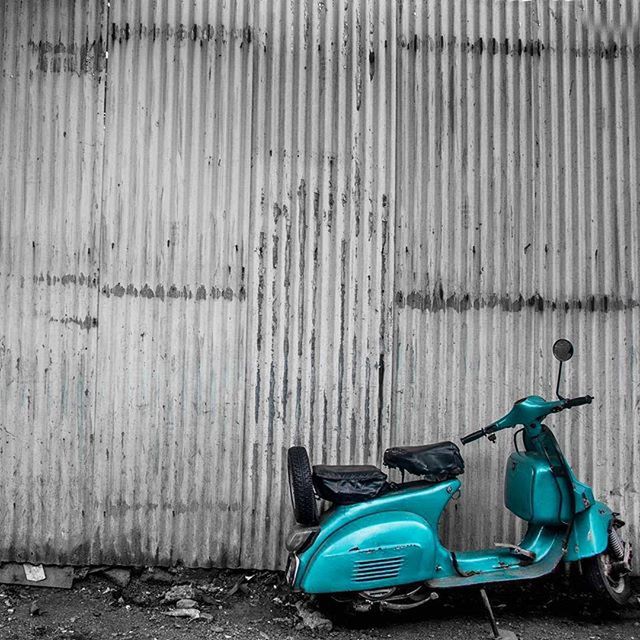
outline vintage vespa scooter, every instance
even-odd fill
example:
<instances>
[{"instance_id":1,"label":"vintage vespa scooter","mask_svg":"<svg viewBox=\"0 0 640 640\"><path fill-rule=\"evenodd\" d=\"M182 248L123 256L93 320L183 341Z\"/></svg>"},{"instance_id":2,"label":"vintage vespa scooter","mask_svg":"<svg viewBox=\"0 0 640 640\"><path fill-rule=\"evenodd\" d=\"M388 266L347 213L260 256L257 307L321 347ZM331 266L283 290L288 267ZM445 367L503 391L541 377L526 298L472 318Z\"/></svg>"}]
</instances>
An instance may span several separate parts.
<instances>
[{"instance_id":1,"label":"vintage vespa scooter","mask_svg":"<svg viewBox=\"0 0 640 640\"><path fill-rule=\"evenodd\" d=\"M292 447L288 453L290 491L297 523L286 542L289 555L286 577L294 589L311 594L323 594L337 602L362 610L375 605L389 609L413 608L436 597L439 589L475 586L479 587L497 638L497 630L483 586L502 582L534 579L550 573L563 561L581 563L581 572L596 593L616 605L623 605L630 596L631 545L620 537L619 529L624 524L608 506L596 500L591 488L577 479L551 431L543 422L550 414L592 403L589 395L568 399L559 394L562 366L573 354L571 342L561 339L554 344L553 353L560 362L555 400L548 401L539 396L528 396L517 401L507 415L483 428L461 438L463 445L485 437L495 442L497 432L508 428L521 427L514 435L515 450L507 459L504 495L506 508L529 524L520 544L496 543L495 548L467 551L450 551L439 540L438 523L446 505L460 489L464 463L457 446L453 442L391 448L384 453L384 465L421 477L420 481L388 483L386 474L374 466L311 466L304 447ZM329 501L333 505L318 518L317 497Z\"/></svg>"}]
</instances>

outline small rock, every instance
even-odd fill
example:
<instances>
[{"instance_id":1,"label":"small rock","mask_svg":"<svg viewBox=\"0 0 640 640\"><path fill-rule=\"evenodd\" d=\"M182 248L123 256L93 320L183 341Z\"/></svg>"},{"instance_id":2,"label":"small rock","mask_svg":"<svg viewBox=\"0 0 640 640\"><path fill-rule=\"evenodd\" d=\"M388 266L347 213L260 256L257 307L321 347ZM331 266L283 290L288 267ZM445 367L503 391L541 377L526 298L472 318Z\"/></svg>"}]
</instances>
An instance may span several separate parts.
<instances>
[{"instance_id":1,"label":"small rock","mask_svg":"<svg viewBox=\"0 0 640 640\"><path fill-rule=\"evenodd\" d=\"M173 587L163 594L163 598L164 602L171 603L176 602L182 599L189 599L194 600L196 597L195 589L190 585L178 585Z\"/></svg>"},{"instance_id":2,"label":"small rock","mask_svg":"<svg viewBox=\"0 0 640 640\"><path fill-rule=\"evenodd\" d=\"M130 570L121 568L111 568L104 571L102 574L115 584L121 588L126 587L129 583L131 579L131 574Z\"/></svg>"},{"instance_id":3,"label":"small rock","mask_svg":"<svg viewBox=\"0 0 640 640\"><path fill-rule=\"evenodd\" d=\"M40 615L40 609L37 601L33 601L30 606L30 615L32 616L36 616Z\"/></svg>"},{"instance_id":4,"label":"small rock","mask_svg":"<svg viewBox=\"0 0 640 640\"><path fill-rule=\"evenodd\" d=\"M185 617L193 619L198 618L201 612L197 609L175 609L171 611L164 612L165 615L173 617Z\"/></svg>"},{"instance_id":5,"label":"small rock","mask_svg":"<svg viewBox=\"0 0 640 640\"><path fill-rule=\"evenodd\" d=\"M199 608L197 602L192 599L184 598L177 601L175 605L177 609L184 609Z\"/></svg>"},{"instance_id":6,"label":"small rock","mask_svg":"<svg viewBox=\"0 0 640 640\"><path fill-rule=\"evenodd\" d=\"M209 621L213 619L213 616L210 614L200 612L199 609L193 608L183 608L179 609L175 609L171 611L164 612L165 615L173 617L181 617L193 619L201 619Z\"/></svg>"},{"instance_id":7,"label":"small rock","mask_svg":"<svg viewBox=\"0 0 640 640\"><path fill-rule=\"evenodd\" d=\"M333 627L332 622L318 611L310 608L302 602L298 602L296 605L297 612L301 620L299 624L302 628L307 628L311 630L316 630L331 631Z\"/></svg>"}]
</instances>

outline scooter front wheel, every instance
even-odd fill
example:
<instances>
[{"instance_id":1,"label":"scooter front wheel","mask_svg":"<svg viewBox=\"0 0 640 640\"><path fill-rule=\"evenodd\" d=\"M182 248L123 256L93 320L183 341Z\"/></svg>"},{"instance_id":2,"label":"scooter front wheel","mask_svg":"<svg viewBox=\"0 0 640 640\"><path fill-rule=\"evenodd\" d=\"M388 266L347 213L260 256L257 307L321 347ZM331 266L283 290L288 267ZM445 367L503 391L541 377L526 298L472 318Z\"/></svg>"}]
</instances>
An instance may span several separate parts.
<instances>
[{"instance_id":1,"label":"scooter front wheel","mask_svg":"<svg viewBox=\"0 0 640 640\"><path fill-rule=\"evenodd\" d=\"M583 561L583 573L589 587L596 595L617 606L625 606L631 595L630 573L620 571L615 561L608 551Z\"/></svg>"}]
</instances>

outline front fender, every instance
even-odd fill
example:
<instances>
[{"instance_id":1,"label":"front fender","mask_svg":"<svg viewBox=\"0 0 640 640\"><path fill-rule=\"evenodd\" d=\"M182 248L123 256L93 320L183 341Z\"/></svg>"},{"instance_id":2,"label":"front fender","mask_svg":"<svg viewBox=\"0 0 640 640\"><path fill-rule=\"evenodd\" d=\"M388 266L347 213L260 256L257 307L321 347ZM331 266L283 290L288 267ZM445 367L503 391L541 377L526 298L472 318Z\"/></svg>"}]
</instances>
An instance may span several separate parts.
<instances>
[{"instance_id":1,"label":"front fender","mask_svg":"<svg viewBox=\"0 0 640 640\"><path fill-rule=\"evenodd\" d=\"M413 513L397 511L389 511L359 518L336 530L321 544L304 564L296 581L299 588L308 593L330 593L365 590L424 581L433 577L435 570L436 533L425 519Z\"/></svg>"},{"instance_id":2,"label":"front fender","mask_svg":"<svg viewBox=\"0 0 640 640\"><path fill-rule=\"evenodd\" d=\"M595 502L592 506L576 515L569 538L565 560L574 561L594 556L604 552L608 545L608 536L613 516L611 510L605 503Z\"/></svg>"}]
</instances>

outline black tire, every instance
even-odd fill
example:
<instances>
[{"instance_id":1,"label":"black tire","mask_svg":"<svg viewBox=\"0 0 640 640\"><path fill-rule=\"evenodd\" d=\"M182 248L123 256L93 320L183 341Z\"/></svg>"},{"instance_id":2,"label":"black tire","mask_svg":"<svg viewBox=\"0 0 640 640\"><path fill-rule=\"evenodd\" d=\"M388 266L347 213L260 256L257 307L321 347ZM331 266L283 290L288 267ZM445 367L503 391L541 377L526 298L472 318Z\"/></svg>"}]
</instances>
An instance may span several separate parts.
<instances>
[{"instance_id":1,"label":"black tire","mask_svg":"<svg viewBox=\"0 0 640 640\"><path fill-rule=\"evenodd\" d=\"M296 446L288 449L288 472L290 492L295 518L298 523L307 526L314 526L318 521L317 506L313 488L312 473L308 455L304 447Z\"/></svg>"},{"instance_id":2,"label":"black tire","mask_svg":"<svg viewBox=\"0 0 640 640\"><path fill-rule=\"evenodd\" d=\"M608 567L611 560L607 551L596 556L587 559L583 561L583 574L589 588L593 592L604 601L616 607L622 607L627 603L631 595L631 584L629 574L622 575L615 577L609 576Z\"/></svg>"}]
</instances>

